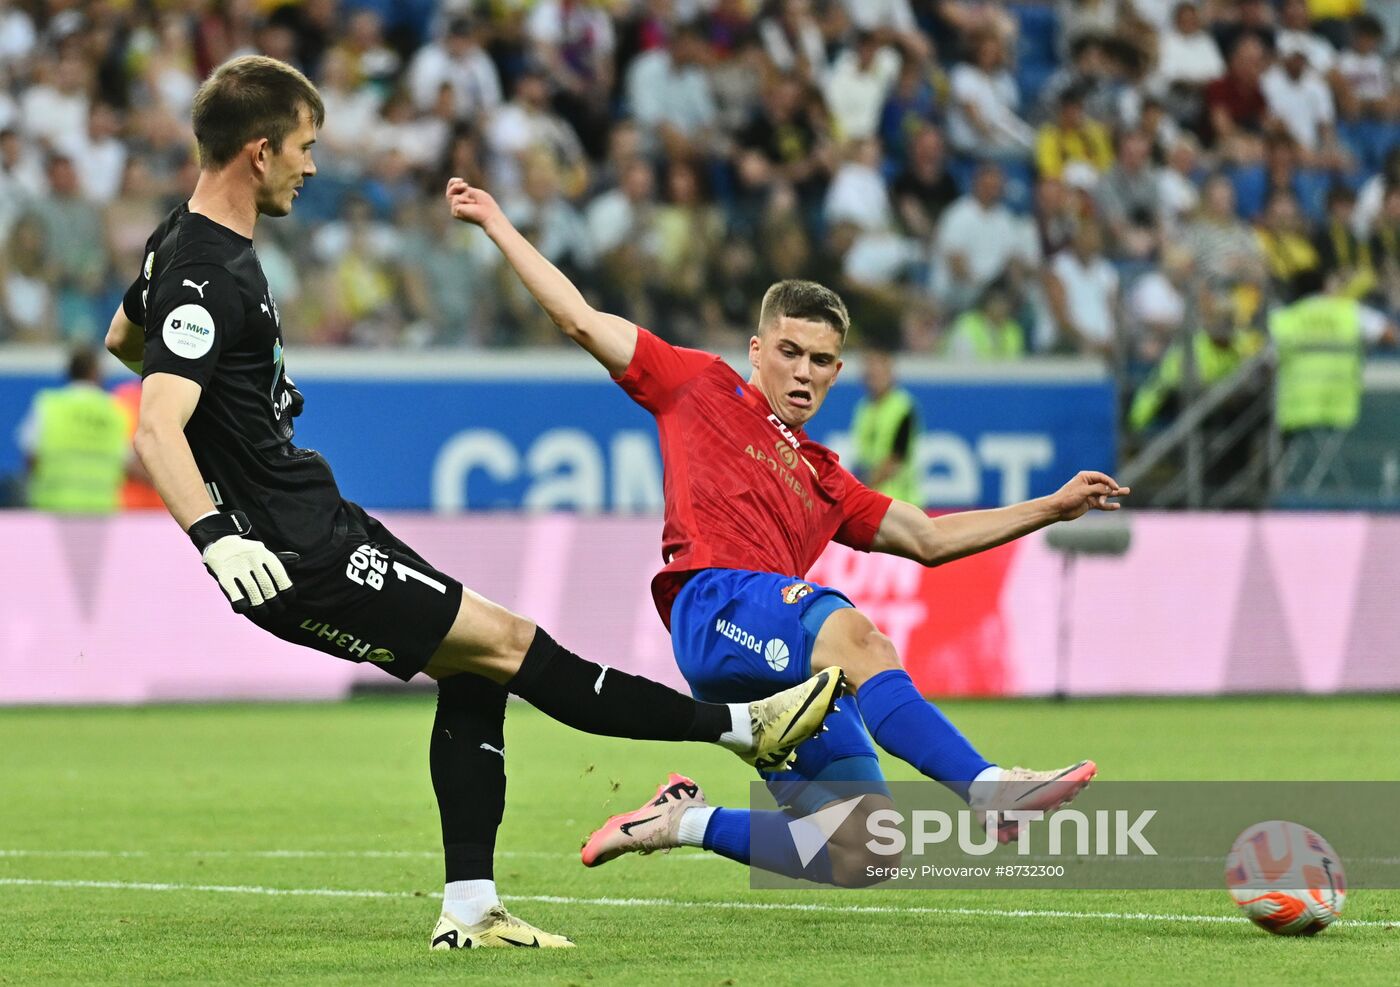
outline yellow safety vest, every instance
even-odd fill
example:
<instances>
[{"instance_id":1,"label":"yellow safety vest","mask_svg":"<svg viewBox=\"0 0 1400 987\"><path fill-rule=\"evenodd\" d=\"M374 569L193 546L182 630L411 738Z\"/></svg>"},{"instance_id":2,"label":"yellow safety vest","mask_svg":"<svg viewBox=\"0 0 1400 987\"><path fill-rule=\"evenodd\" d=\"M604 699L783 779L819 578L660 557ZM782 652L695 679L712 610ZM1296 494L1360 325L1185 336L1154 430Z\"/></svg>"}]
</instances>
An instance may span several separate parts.
<instances>
[{"instance_id":1,"label":"yellow safety vest","mask_svg":"<svg viewBox=\"0 0 1400 987\"><path fill-rule=\"evenodd\" d=\"M1130 429L1138 432L1152 423L1169 397L1181 387L1184 379L1185 363L1182 347L1177 345L1168 350L1155 370L1134 395L1128 418ZM1198 331L1193 336L1195 370L1198 382L1205 387L1229 376L1260 348L1248 335L1236 333L1228 346L1218 346L1205 331Z\"/></svg>"},{"instance_id":2,"label":"yellow safety vest","mask_svg":"<svg viewBox=\"0 0 1400 987\"><path fill-rule=\"evenodd\" d=\"M1024 355L1024 336L1017 322L1009 320L998 325L992 323L983 312L973 309L962 314L954 323L944 345L945 352L951 349L953 341L960 337L968 340L978 360L1004 360L1017 359Z\"/></svg>"},{"instance_id":3,"label":"yellow safety vest","mask_svg":"<svg viewBox=\"0 0 1400 987\"><path fill-rule=\"evenodd\" d=\"M874 403L868 397L862 398L857 407L853 426L857 458L863 470L868 473L885 461L892 453L899 428L906 416L914 413L915 407L912 397L903 389L894 388ZM915 417L909 452L898 470L887 480L874 488L891 497L923 506L914 466L914 455L917 444L918 425Z\"/></svg>"},{"instance_id":4,"label":"yellow safety vest","mask_svg":"<svg viewBox=\"0 0 1400 987\"><path fill-rule=\"evenodd\" d=\"M35 463L29 486L29 503L34 509L75 514L105 514L117 511L129 453L126 418L116 400L98 387L72 383L64 388L42 391L37 399L37 433L34 451Z\"/></svg>"},{"instance_id":5,"label":"yellow safety vest","mask_svg":"<svg viewBox=\"0 0 1400 987\"><path fill-rule=\"evenodd\" d=\"M1276 393L1276 415L1279 427L1284 433L1313 428L1350 429L1357 420L1362 392L1362 345L1359 306L1353 299L1313 295L1271 314L1268 326L1278 354Z\"/></svg>"}]
</instances>

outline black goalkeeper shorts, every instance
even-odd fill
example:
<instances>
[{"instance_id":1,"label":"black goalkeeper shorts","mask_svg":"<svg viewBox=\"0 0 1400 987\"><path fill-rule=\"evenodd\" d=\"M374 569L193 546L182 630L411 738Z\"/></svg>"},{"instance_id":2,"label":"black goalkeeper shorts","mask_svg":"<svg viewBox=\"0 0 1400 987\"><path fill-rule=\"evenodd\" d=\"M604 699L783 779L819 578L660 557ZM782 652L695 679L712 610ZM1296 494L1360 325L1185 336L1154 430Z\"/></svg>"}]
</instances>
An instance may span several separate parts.
<instances>
[{"instance_id":1,"label":"black goalkeeper shorts","mask_svg":"<svg viewBox=\"0 0 1400 987\"><path fill-rule=\"evenodd\" d=\"M437 570L356 504L343 501L333 548L285 566L295 591L291 604L280 616L251 618L256 624L281 639L351 661L373 663L404 682L423 670L446 636L458 614L462 593L462 583Z\"/></svg>"}]
</instances>

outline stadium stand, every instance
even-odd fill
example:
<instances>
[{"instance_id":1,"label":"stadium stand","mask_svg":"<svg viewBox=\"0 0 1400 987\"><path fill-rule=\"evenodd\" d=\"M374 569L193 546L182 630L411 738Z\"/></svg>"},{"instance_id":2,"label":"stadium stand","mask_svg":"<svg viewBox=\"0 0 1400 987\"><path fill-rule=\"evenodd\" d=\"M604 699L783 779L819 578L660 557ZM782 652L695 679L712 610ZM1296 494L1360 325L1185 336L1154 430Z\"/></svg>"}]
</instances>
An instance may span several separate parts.
<instances>
[{"instance_id":1,"label":"stadium stand","mask_svg":"<svg viewBox=\"0 0 1400 987\"><path fill-rule=\"evenodd\" d=\"M1162 353L1130 304L1140 281L1161 282L1162 246L1180 222L1195 250L1194 279L1228 227L1201 190L1218 173L1232 185L1236 247L1253 235L1268 252L1270 201L1288 191L1299 214L1292 235L1335 257L1338 233L1328 216L1333 192L1361 189L1349 232L1370 270L1352 282L1369 302L1394 314L1399 282L1394 150L1400 130L1394 24L1367 14L1312 29L1304 4L992 3L975 0L673 0L458 0L120 3L0 2L0 342L95 342L137 266L143 234L191 189L196 170L188 107L197 83L225 57L255 51L293 61L322 87L328 111L316 177L290 219L261 227L258 250L297 345L378 347L489 346L553 343L476 230L443 223L435 208L446 177L458 173L495 191L513 218L603 304L620 306L676 341L721 348L743 342L754 315L740 293L714 289L800 273L853 295L858 340L936 354L992 276L1011 292L1027 355L1080 352L1143 380ZM960 213L943 176L970 198L980 166L965 148L994 152L1000 175L1007 268L969 273L949 250L943 215ZM1063 255L1081 226L1107 227L1115 343L1065 323ZM1287 299L1288 280L1244 263L1207 286L1240 299L1240 331L1260 329L1269 307ZM918 186L897 186L913 147L928 130L945 137L923 155ZM1112 160L1134 132L1147 138L1151 160L1122 172ZM1216 58L1227 74L1203 85L1189 71ZM1280 112L1282 97L1306 102L1307 113ZM916 209L905 200L920 188L931 192Z\"/></svg>"}]
</instances>

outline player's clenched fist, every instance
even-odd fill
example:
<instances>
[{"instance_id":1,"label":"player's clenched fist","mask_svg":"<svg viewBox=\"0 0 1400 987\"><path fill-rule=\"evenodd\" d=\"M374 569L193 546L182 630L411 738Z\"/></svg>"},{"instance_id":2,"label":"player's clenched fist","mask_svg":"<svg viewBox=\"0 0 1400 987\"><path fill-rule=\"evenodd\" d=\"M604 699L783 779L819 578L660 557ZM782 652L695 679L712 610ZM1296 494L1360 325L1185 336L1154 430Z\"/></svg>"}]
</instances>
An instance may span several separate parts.
<instances>
[{"instance_id":1,"label":"player's clenched fist","mask_svg":"<svg viewBox=\"0 0 1400 987\"><path fill-rule=\"evenodd\" d=\"M1082 471L1051 497L1060 521L1072 520L1081 516L1091 509L1110 511L1117 510L1122 506L1109 498L1125 496L1130 493L1130 488L1121 486L1111 477L1098 471Z\"/></svg>"},{"instance_id":2,"label":"player's clenched fist","mask_svg":"<svg viewBox=\"0 0 1400 987\"><path fill-rule=\"evenodd\" d=\"M483 226L494 216L500 213L499 206L491 195L480 189L472 187L461 177L452 177L447 184L446 194L453 217L460 220Z\"/></svg>"},{"instance_id":3,"label":"player's clenched fist","mask_svg":"<svg viewBox=\"0 0 1400 987\"><path fill-rule=\"evenodd\" d=\"M208 515L190 526L189 535L201 554L206 567L219 583L235 612L259 615L271 615L282 611L288 602L292 585L280 557L259 541L244 537L252 532L251 524L240 510ZM296 559L295 553L283 553L290 559Z\"/></svg>"}]
</instances>

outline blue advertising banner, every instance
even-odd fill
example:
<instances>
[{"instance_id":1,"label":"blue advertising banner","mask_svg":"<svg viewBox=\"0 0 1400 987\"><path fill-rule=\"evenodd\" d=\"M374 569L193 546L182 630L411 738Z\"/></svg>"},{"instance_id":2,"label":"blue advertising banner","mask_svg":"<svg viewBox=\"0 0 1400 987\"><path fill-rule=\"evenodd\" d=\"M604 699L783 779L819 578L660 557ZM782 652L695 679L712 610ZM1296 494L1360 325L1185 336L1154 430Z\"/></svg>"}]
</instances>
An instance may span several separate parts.
<instances>
[{"instance_id":1,"label":"blue advertising banner","mask_svg":"<svg viewBox=\"0 0 1400 987\"><path fill-rule=\"evenodd\" d=\"M439 511L509 509L656 513L662 506L661 466L653 421L593 364L555 376L517 356L518 374L495 367L487 372L403 374L395 376L393 360L375 360L373 373L359 356L351 372L341 372L314 359L290 366L307 398L305 413L297 420L297 443L320 450L330 460L345 495L371 508ZM1037 377L1021 372L1014 377L905 379L919 406L923 430L917 457L926 506L993 506L1051 492L1079 470L1115 467L1114 397L1111 382L1082 373ZM10 436L37 388L58 382L49 375L10 372L0 379L0 472L15 473L21 458ZM849 368L808 431L816 440L833 446L849 465L849 424L860 393L859 376Z\"/></svg>"}]
</instances>

